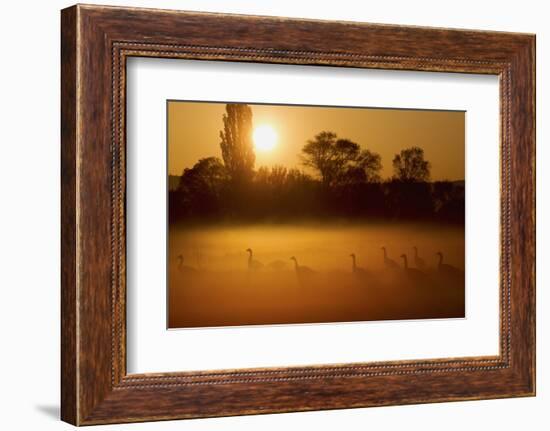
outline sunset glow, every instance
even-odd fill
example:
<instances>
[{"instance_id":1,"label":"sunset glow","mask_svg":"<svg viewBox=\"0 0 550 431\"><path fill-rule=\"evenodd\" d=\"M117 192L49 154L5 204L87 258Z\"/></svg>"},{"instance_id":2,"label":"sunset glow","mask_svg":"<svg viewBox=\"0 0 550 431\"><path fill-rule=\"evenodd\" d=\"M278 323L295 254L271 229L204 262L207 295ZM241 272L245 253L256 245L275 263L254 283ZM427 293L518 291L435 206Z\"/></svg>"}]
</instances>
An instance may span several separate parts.
<instances>
[{"instance_id":1,"label":"sunset glow","mask_svg":"<svg viewBox=\"0 0 550 431\"><path fill-rule=\"evenodd\" d=\"M460 111L439 111L391 109L331 107L313 107L294 105L251 105L253 115L251 131L253 148L256 154L256 166L277 164L289 168L305 169L299 156L302 147L320 131L333 131L340 137L350 140L379 154L382 160L381 176L385 179L393 175L392 161L395 155L405 147L419 146L424 149L426 158L432 162L431 180L462 180L464 176L465 153L464 149L465 131L465 114ZM191 168L201 158L212 156L222 158L219 135L224 126L222 118L225 112L226 103L209 103L173 101L168 104L168 130L169 146L168 169L170 175L181 175L184 169Z\"/></svg>"},{"instance_id":2,"label":"sunset glow","mask_svg":"<svg viewBox=\"0 0 550 431\"><path fill-rule=\"evenodd\" d=\"M465 219L466 197L465 160L465 111L297 105L170 101L168 105L168 196L167 214L168 233L166 257L168 285L168 328L200 328L402 320L465 318Z\"/></svg>"},{"instance_id":3,"label":"sunset glow","mask_svg":"<svg viewBox=\"0 0 550 431\"><path fill-rule=\"evenodd\" d=\"M275 130L269 125L260 125L254 129L253 136L254 144L256 148L261 151L270 151L274 149L276 145L277 141L277 134Z\"/></svg>"}]
</instances>

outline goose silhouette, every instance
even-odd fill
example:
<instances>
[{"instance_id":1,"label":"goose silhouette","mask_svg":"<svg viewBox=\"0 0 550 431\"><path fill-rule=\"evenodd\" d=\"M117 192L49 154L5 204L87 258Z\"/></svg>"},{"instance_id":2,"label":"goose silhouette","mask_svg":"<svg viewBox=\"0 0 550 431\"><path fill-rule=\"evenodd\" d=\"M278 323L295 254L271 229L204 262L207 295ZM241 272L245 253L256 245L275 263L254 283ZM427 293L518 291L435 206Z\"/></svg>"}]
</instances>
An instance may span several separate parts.
<instances>
[{"instance_id":1,"label":"goose silhouette","mask_svg":"<svg viewBox=\"0 0 550 431\"><path fill-rule=\"evenodd\" d=\"M419 258L418 249L415 245L413 248L414 252L414 263L416 267L416 268L421 269L421 270L426 269L426 264L424 260L420 256Z\"/></svg>"},{"instance_id":2,"label":"goose silhouette","mask_svg":"<svg viewBox=\"0 0 550 431\"><path fill-rule=\"evenodd\" d=\"M387 256L387 251L385 246L381 247L383 251L383 258L384 266L388 269L399 269L400 267L397 262L393 260Z\"/></svg>"},{"instance_id":3,"label":"goose silhouette","mask_svg":"<svg viewBox=\"0 0 550 431\"><path fill-rule=\"evenodd\" d=\"M196 268L189 266L184 264L184 258L181 254L177 256L178 265L177 266L178 271L183 274L193 274L198 272Z\"/></svg>"},{"instance_id":4,"label":"goose silhouette","mask_svg":"<svg viewBox=\"0 0 550 431\"><path fill-rule=\"evenodd\" d=\"M420 282L426 280L426 274L418 269L414 268L410 268L408 265L408 261L407 256L405 253L400 256L403 260L403 269L407 278L411 281L414 282Z\"/></svg>"},{"instance_id":5,"label":"goose silhouette","mask_svg":"<svg viewBox=\"0 0 550 431\"><path fill-rule=\"evenodd\" d=\"M294 261L295 271L298 281L302 286L308 282L316 273L314 270L306 266L300 265L299 265L296 257L294 256L293 256L289 259Z\"/></svg>"},{"instance_id":6,"label":"goose silhouette","mask_svg":"<svg viewBox=\"0 0 550 431\"><path fill-rule=\"evenodd\" d=\"M440 251L435 254L439 257L437 268L439 273L448 277L456 278L456 279L464 277L464 272L458 268L448 264L443 263L443 255Z\"/></svg>"},{"instance_id":7,"label":"goose silhouette","mask_svg":"<svg viewBox=\"0 0 550 431\"><path fill-rule=\"evenodd\" d=\"M248 259L248 263L247 261L249 271L250 270L257 270L262 269L264 265L260 262L257 260L253 258L253 253L252 249L249 248L245 250L249 253Z\"/></svg>"},{"instance_id":8,"label":"goose silhouette","mask_svg":"<svg viewBox=\"0 0 550 431\"><path fill-rule=\"evenodd\" d=\"M356 257L355 253L349 254L352 259L352 274L358 278L363 279L371 276L370 272L363 268L359 266L357 266L356 261Z\"/></svg>"}]
</instances>

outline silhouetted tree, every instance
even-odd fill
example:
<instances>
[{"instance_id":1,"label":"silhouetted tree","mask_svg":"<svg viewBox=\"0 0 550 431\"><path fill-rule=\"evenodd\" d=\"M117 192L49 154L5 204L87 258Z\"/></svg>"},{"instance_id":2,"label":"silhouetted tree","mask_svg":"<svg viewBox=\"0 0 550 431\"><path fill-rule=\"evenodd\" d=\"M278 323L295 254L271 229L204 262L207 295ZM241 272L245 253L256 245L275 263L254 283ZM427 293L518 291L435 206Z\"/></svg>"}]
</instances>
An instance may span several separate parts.
<instances>
[{"instance_id":1,"label":"silhouetted tree","mask_svg":"<svg viewBox=\"0 0 550 431\"><path fill-rule=\"evenodd\" d=\"M223 116L224 130L219 132L221 140L220 145L225 166L230 177L234 183L239 184L252 179L254 172L255 156L252 139L252 110L247 104L226 104L226 112Z\"/></svg>"},{"instance_id":2,"label":"silhouetted tree","mask_svg":"<svg viewBox=\"0 0 550 431\"><path fill-rule=\"evenodd\" d=\"M433 215L433 202L431 192L431 184L423 181L407 181L394 178L384 184L384 191L386 199L385 209L388 217L400 219L417 219L428 218Z\"/></svg>"},{"instance_id":3,"label":"silhouetted tree","mask_svg":"<svg viewBox=\"0 0 550 431\"><path fill-rule=\"evenodd\" d=\"M186 168L181 177L178 189L180 211L186 214L213 214L219 212L221 205L221 198L228 179L227 171L221 160L215 157L202 158L191 168Z\"/></svg>"},{"instance_id":4,"label":"silhouetted tree","mask_svg":"<svg viewBox=\"0 0 550 431\"><path fill-rule=\"evenodd\" d=\"M296 168L293 168L288 170L287 177L287 183L293 185L299 185L310 184L314 181L310 176Z\"/></svg>"},{"instance_id":5,"label":"silhouetted tree","mask_svg":"<svg viewBox=\"0 0 550 431\"><path fill-rule=\"evenodd\" d=\"M434 210L436 218L442 221L444 221L464 223L465 211L465 194L464 183L460 181L453 182L447 181L437 181L432 184L432 198L434 202Z\"/></svg>"},{"instance_id":6,"label":"silhouetted tree","mask_svg":"<svg viewBox=\"0 0 550 431\"><path fill-rule=\"evenodd\" d=\"M324 183L328 184L332 177L333 166L332 162L335 144L337 137L336 133L324 131L316 135L313 140L308 140L306 144L302 149L301 161L303 165L318 171Z\"/></svg>"},{"instance_id":7,"label":"silhouetted tree","mask_svg":"<svg viewBox=\"0 0 550 431\"><path fill-rule=\"evenodd\" d=\"M434 203L434 210L437 212L441 210L452 198L454 188L452 182L448 181L437 181L432 184L432 196Z\"/></svg>"},{"instance_id":8,"label":"silhouetted tree","mask_svg":"<svg viewBox=\"0 0 550 431\"><path fill-rule=\"evenodd\" d=\"M349 166L341 177L339 183L376 183L381 181L380 172L382 168L381 159L380 155L367 149L363 149L357 156L353 164Z\"/></svg>"},{"instance_id":9,"label":"silhouetted tree","mask_svg":"<svg viewBox=\"0 0 550 431\"><path fill-rule=\"evenodd\" d=\"M201 158L190 170L189 168L185 169L180 180L180 188L199 183L201 187L214 191L227 179L227 172L225 166L219 158L215 157Z\"/></svg>"},{"instance_id":10,"label":"silhouetted tree","mask_svg":"<svg viewBox=\"0 0 550 431\"><path fill-rule=\"evenodd\" d=\"M394 179L404 182L424 182L429 181L431 165L428 161L424 160L424 150L419 147L411 147L406 149L401 150L400 154L395 155L393 161L394 175Z\"/></svg>"},{"instance_id":11,"label":"silhouetted tree","mask_svg":"<svg viewBox=\"0 0 550 431\"><path fill-rule=\"evenodd\" d=\"M316 171L316 178L300 170L277 165L254 170L255 156L252 146L252 112L249 106L240 104L227 104L223 119L224 127L220 133L223 161L216 157L203 158L182 173L177 190L169 190L169 221L178 223L231 222L273 222L293 220L351 220L384 219L446 222L464 224L465 193L463 181L438 181L430 184L430 163L424 159L424 151L418 147L405 148L393 158L394 177L382 183L380 176L382 165L380 155L362 147L348 139L342 139L330 131L323 131L305 144L300 155L302 164Z\"/></svg>"},{"instance_id":12,"label":"silhouetted tree","mask_svg":"<svg viewBox=\"0 0 550 431\"><path fill-rule=\"evenodd\" d=\"M256 178L256 183L260 185L260 187L271 187L282 188L286 184L288 171L286 167L278 165L276 165L269 168L265 166L260 167L256 173L255 180Z\"/></svg>"},{"instance_id":13,"label":"silhouetted tree","mask_svg":"<svg viewBox=\"0 0 550 431\"><path fill-rule=\"evenodd\" d=\"M324 185L327 186L357 182L367 182L379 180L379 173L381 169L381 160L379 155L368 150L362 150L358 144L348 139L339 139L335 133L328 131L323 131L315 136L313 140L308 140L306 144L302 149L301 159L303 165L312 168L318 172Z\"/></svg>"}]
</instances>

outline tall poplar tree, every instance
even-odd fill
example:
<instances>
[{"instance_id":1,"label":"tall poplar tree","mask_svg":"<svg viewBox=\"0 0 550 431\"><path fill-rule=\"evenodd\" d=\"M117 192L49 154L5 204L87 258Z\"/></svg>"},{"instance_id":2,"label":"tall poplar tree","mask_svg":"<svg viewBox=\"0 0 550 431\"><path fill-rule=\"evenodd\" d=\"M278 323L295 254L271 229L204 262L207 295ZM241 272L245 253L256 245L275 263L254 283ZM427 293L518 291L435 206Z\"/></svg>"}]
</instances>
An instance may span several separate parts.
<instances>
[{"instance_id":1,"label":"tall poplar tree","mask_svg":"<svg viewBox=\"0 0 550 431\"><path fill-rule=\"evenodd\" d=\"M241 184L252 179L254 173L255 155L253 146L252 131L252 110L247 104L227 104L223 119L224 128L220 133L221 140L220 145L224 162L227 172L234 183Z\"/></svg>"}]
</instances>

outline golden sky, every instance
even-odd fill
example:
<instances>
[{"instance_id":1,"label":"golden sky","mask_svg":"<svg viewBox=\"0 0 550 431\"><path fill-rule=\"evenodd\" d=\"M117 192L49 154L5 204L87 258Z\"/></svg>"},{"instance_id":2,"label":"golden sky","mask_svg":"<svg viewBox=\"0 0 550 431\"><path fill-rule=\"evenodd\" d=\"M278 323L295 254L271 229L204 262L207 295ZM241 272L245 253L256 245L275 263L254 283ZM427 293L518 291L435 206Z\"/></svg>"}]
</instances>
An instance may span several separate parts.
<instances>
[{"instance_id":1,"label":"golden sky","mask_svg":"<svg viewBox=\"0 0 550 431\"><path fill-rule=\"evenodd\" d=\"M254 127L269 126L276 134L276 144L273 149L261 151L256 149L256 167L277 165L302 168L298 157L304 144L321 131L333 131L341 138L347 138L381 155L383 168L381 173L382 179L393 175L392 158L402 149L413 146L418 146L424 149L426 159L432 163L431 180L462 180L465 176L465 112L362 108L318 107L287 105L262 105L248 104L252 107ZM225 103L168 101L168 170L171 175L181 175L184 168L192 167L200 158L215 156L221 158L219 131L223 128L222 116L225 111Z\"/></svg>"}]
</instances>

